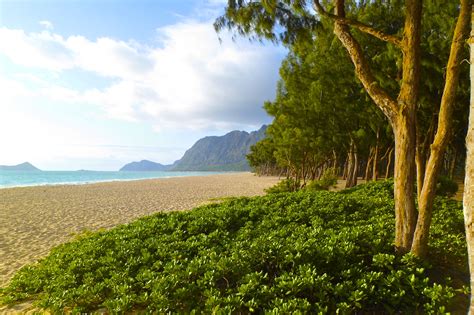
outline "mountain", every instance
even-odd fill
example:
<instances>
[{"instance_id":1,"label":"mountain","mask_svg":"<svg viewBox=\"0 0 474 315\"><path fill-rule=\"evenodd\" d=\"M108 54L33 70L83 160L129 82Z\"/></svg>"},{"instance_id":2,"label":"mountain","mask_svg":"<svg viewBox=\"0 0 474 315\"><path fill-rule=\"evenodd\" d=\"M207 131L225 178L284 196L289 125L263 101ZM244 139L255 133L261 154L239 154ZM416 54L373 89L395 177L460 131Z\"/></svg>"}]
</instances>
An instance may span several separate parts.
<instances>
[{"instance_id":1,"label":"mountain","mask_svg":"<svg viewBox=\"0 0 474 315\"><path fill-rule=\"evenodd\" d=\"M164 165L150 161L146 160L141 160L143 161L129 163L122 167L119 171L165 171L170 169L171 165Z\"/></svg>"},{"instance_id":2,"label":"mountain","mask_svg":"<svg viewBox=\"0 0 474 315\"><path fill-rule=\"evenodd\" d=\"M25 162L20 164L11 166L1 165L0 166L0 170L4 170L21 171L42 171L28 162Z\"/></svg>"},{"instance_id":3,"label":"mountain","mask_svg":"<svg viewBox=\"0 0 474 315\"><path fill-rule=\"evenodd\" d=\"M182 158L175 163L171 170L176 171L242 171L251 170L245 157L249 152L251 146L265 137L265 133L267 126L263 125L258 131L254 131L249 133L245 131L232 131L223 136L212 136L203 138L197 141L190 149L186 151Z\"/></svg>"}]
</instances>

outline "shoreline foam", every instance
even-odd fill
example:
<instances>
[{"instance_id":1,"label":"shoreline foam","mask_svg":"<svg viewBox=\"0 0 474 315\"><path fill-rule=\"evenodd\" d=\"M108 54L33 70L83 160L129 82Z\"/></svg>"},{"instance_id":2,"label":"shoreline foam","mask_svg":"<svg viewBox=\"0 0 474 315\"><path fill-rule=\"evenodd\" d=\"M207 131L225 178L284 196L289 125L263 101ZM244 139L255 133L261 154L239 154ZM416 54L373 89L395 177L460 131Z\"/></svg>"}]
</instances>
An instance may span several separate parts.
<instances>
[{"instance_id":1,"label":"shoreline foam","mask_svg":"<svg viewBox=\"0 0 474 315\"><path fill-rule=\"evenodd\" d=\"M223 174L242 173L244 172L236 172L232 171L220 172L209 171L209 174L203 171L181 171L177 172L169 171L169 173L180 173L179 175L175 175L154 177L148 177L126 178L106 179L74 181L50 182L40 182L34 183L22 184L0 185L0 189L16 188L29 187L46 186L69 185L79 185L111 182L124 181L151 180L183 177L208 176ZM56 172L56 171L43 171L41 172ZM140 173L148 173L146 172L137 172ZM70 171L74 173L78 171ZM58 173L63 171L57 171Z\"/></svg>"}]
</instances>

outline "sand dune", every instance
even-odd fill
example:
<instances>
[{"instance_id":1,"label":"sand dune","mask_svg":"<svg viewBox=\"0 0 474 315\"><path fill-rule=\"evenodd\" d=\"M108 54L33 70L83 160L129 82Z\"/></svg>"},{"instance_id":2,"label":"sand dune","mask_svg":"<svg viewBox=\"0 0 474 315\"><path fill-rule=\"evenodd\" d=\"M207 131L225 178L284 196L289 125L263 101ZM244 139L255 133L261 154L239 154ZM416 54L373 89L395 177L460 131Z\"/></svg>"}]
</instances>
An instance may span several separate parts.
<instances>
[{"instance_id":1,"label":"sand dune","mask_svg":"<svg viewBox=\"0 0 474 315\"><path fill-rule=\"evenodd\" d=\"M46 255L52 247L69 240L73 235L86 230L96 230L102 228L109 228L155 212L190 209L214 198L233 196L251 196L263 194L265 188L272 186L279 180L275 177L257 177L250 173L232 173L228 174L121 182L112 182L82 185L43 186L0 189L0 286L4 285L19 268Z\"/></svg>"}]
</instances>

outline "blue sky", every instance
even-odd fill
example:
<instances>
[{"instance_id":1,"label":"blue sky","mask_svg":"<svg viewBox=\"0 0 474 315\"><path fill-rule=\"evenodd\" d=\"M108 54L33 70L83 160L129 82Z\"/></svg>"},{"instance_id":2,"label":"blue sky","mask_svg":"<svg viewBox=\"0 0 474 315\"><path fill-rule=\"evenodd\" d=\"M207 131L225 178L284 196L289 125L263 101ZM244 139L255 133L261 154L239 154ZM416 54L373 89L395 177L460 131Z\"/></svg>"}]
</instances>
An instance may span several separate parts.
<instances>
[{"instance_id":1,"label":"blue sky","mask_svg":"<svg viewBox=\"0 0 474 315\"><path fill-rule=\"evenodd\" d=\"M262 108L263 102L274 98L279 65L286 52L283 48L269 44L252 43L244 39L232 41L228 33L221 33L221 44L211 24L223 11L224 3L220 0L182 0L118 1L114 0L78 1L6 1L0 0L0 117L0 164L12 165L27 161L44 170L70 169L116 170L126 163L143 159L169 164L180 157L199 138L210 135L221 135L235 129L251 131L271 121Z\"/></svg>"}]
</instances>

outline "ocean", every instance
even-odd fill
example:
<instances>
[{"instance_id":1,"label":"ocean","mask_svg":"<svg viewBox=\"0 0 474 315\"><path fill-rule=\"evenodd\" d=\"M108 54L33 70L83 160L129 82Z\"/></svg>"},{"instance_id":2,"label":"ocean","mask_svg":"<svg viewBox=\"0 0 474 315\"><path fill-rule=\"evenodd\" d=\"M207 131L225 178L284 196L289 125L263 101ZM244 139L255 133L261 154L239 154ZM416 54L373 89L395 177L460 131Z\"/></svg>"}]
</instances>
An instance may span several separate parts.
<instances>
[{"instance_id":1,"label":"ocean","mask_svg":"<svg viewBox=\"0 0 474 315\"><path fill-rule=\"evenodd\" d=\"M144 179L164 178L190 176L198 176L218 174L223 172L193 172L189 171L185 172L160 171L152 172L135 172L103 171L22 171L0 170L0 188L47 185L70 184L82 184L111 181L124 181Z\"/></svg>"}]
</instances>

